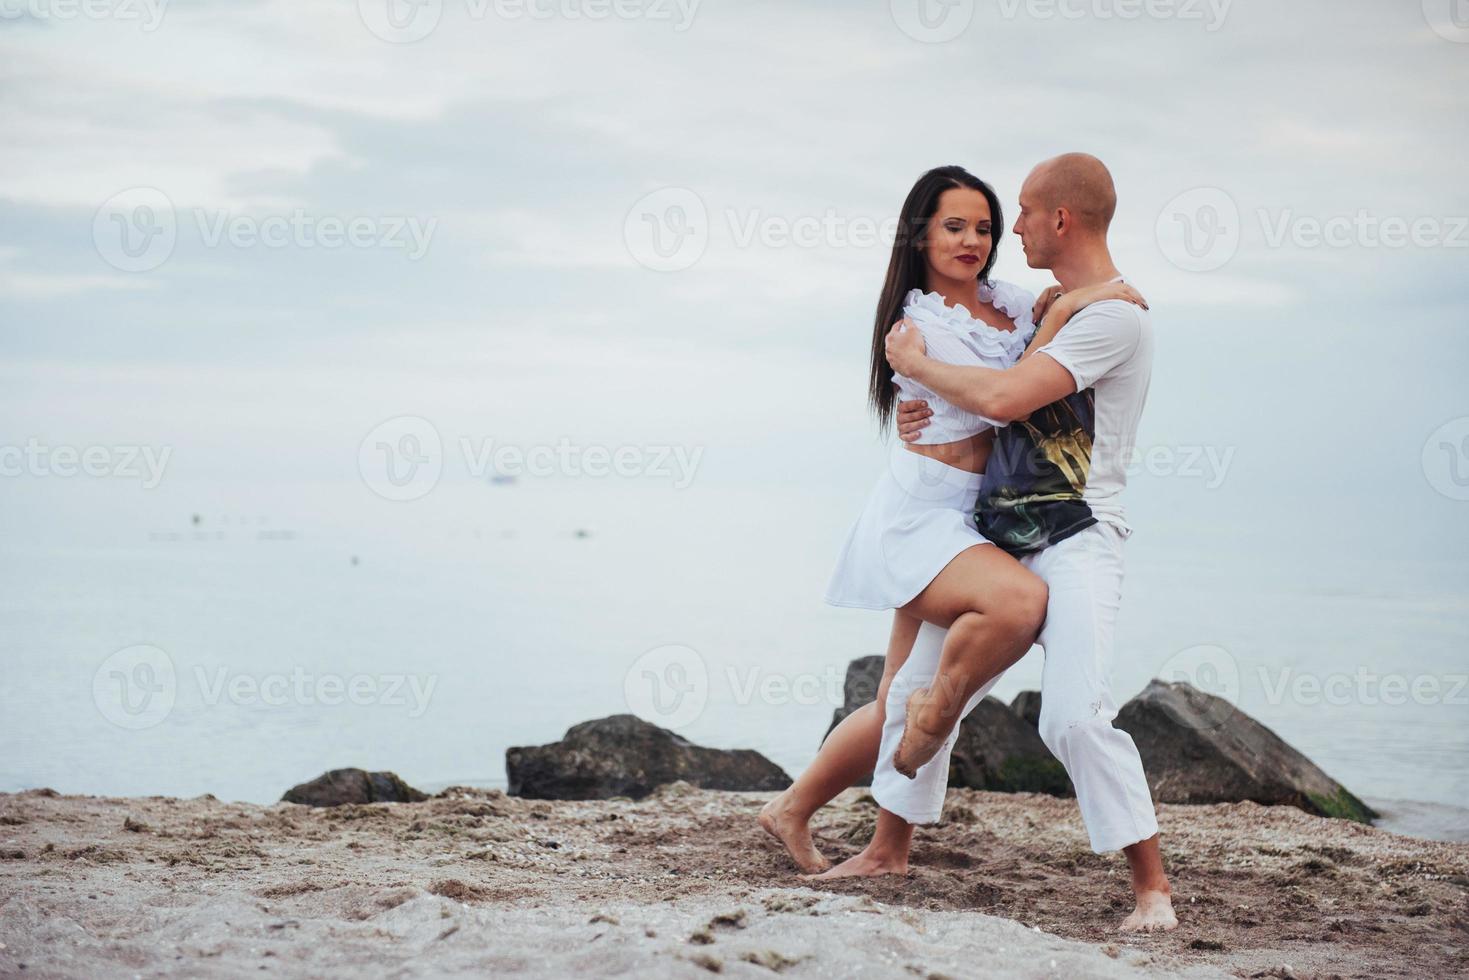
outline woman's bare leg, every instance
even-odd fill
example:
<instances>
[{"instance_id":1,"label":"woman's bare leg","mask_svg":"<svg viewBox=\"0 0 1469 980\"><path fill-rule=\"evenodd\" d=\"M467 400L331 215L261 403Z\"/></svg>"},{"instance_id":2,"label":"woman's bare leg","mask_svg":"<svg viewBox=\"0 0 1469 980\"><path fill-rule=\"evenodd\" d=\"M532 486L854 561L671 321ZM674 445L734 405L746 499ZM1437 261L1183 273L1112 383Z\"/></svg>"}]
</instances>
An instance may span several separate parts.
<instances>
[{"instance_id":1,"label":"woman's bare leg","mask_svg":"<svg viewBox=\"0 0 1469 980\"><path fill-rule=\"evenodd\" d=\"M811 837L809 822L814 813L840 793L872 773L877 760L884 720L884 708L891 681L908 657L921 622L898 609L894 617L882 678L874 701L859 708L845 718L826 738L812 763L793 784L764 807L759 818L763 828L782 843L800 868L807 873L816 873L830 867L830 862L820 854Z\"/></svg>"},{"instance_id":2,"label":"woman's bare leg","mask_svg":"<svg viewBox=\"0 0 1469 980\"><path fill-rule=\"evenodd\" d=\"M958 713L977 691L1020 659L1029 650L1044 618L1047 595L1045 584L1003 551L989 546L979 546L962 553L904 610L950 630L942 649L945 658L953 647L960 648L976 682L963 695L946 729L939 735L937 751L959 720ZM912 826L898 815L882 809L872 841L862 852L819 876L825 878L907 873Z\"/></svg>"},{"instance_id":3,"label":"woman's bare leg","mask_svg":"<svg viewBox=\"0 0 1469 980\"><path fill-rule=\"evenodd\" d=\"M880 809L873 837L860 853L825 872L811 877L822 880L858 876L877 876L887 874L907 874L914 826L886 809Z\"/></svg>"},{"instance_id":4,"label":"woman's bare leg","mask_svg":"<svg viewBox=\"0 0 1469 980\"><path fill-rule=\"evenodd\" d=\"M913 692L908 702L905 733L894 757L894 768L910 778L939 751L973 694L1024 656L1031 647L1044 621L1048 594L1045 583L1010 556L994 546L979 546L963 552L905 609L929 622L949 627L938 671L929 687Z\"/></svg>"}]
</instances>

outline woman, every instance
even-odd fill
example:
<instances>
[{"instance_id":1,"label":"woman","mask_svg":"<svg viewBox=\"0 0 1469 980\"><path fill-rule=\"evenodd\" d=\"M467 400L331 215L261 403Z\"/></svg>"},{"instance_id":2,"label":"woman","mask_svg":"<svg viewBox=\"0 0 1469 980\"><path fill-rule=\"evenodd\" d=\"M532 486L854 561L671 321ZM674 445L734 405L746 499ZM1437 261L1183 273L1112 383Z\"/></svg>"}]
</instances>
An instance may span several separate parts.
<instances>
[{"instance_id":1,"label":"woman","mask_svg":"<svg viewBox=\"0 0 1469 980\"><path fill-rule=\"evenodd\" d=\"M875 769L891 681L907 659L924 623L947 630L944 649L983 650L994 669L992 680L1028 652L1044 618L1048 593L1042 581L976 531L971 513L993 441L992 423L948 404L911 380L894 374L885 357L883 341L898 319L923 332L930 356L955 363L1006 369L1022 356L1032 336L1042 347L1081 307L1104 298L1142 301L1128 286L1113 283L1058 298L1054 287L1040 302L1019 287L990 280L1004 226L1000 203L991 186L953 165L924 173L906 198L873 329L869 397L881 427L887 428L898 400L927 399L934 416L919 443L895 442L888 467L852 530L827 593L827 602L841 606L895 610L884 672L875 700L849 715L825 740L815 761L794 785L764 807L759 820L808 874L831 867L810 839L809 820L816 810ZM828 875L905 873L913 824L890 809L913 813L902 801L878 799L882 808L872 846ZM1033 318L1045 313L1038 330Z\"/></svg>"}]
</instances>

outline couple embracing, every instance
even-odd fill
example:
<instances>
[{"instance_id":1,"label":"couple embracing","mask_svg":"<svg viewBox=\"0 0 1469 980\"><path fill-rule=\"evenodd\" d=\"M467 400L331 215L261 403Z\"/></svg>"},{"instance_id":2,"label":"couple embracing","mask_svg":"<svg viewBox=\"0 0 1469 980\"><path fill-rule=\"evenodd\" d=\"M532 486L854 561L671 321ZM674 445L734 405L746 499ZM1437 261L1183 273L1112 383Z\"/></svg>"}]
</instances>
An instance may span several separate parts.
<instances>
[{"instance_id":1,"label":"couple embracing","mask_svg":"<svg viewBox=\"0 0 1469 980\"><path fill-rule=\"evenodd\" d=\"M1123 573L1123 543L1130 534L1120 500L1152 369L1153 336L1145 301L1115 269L1106 241L1117 198L1107 167L1089 154L1067 154L1037 165L1022 185L1016 225L1030 267L1050 270L1059 284L1038 297L990 276L1004 229L1000 202L992 187L957 166L924 173L905 201L874 328L869 395L881 425L899 422L889 464L849 536L826 597L834 605L894 611L891 635L877 697L833 729L807 772L762 811L760 820L803 870L823 878L907 872L913 826L939 820L958 723L1035 643L1044 649L1040 735L1069 774L1095 852L1125 852L1137 905L1121 928L1148 932L1176 926L1150 791L1132 738L1111 724L1118 711L1109 686ZM834 868L816 849L808 826L815 811L869 773L880 813L873 839L862 852Z\"/></svg>"}]
</instances>

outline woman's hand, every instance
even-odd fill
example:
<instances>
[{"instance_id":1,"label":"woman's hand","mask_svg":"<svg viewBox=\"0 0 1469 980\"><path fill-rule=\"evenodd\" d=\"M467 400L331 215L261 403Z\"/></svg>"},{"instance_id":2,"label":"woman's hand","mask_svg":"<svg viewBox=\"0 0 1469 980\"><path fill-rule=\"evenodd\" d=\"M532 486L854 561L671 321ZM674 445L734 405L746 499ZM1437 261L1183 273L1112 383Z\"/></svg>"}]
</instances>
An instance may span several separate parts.
<instances>
[{"instance_id":1,"label":"woman's hand","mask_svg":"<svg viewBox=\"0 0 1469 980\"><path fill-rule=\"evenodd\" d=\"M1109 300L1124 300L1148 310L1148 305L1143 296L1125 282L1108 282L1074 290L1051 300L1047 311L1039 324L1037 331L1020 360L1025 360L1054 339L1066 323L1084 308L1094 303Z\"/></svg>"},{"instance_id":2,"label":"woman's hand","mask_svg":"<svg viewBox=\"0 0 1469 980\"><path fill-rule=\"evenodd\" d=\"M1052 285L1041 293L1034 304L1032 322L1040 324L1054 302L1063 294L1064 290L1058 285Z\"/></svg>"},{"instance_id":3,"label":"woman's hand","mask_svg":"<svg viewBox=\"0 0 1469 980\"><path fill-rule=\"evenodd\" d=\"M1124 282L1107 282L1077 289L1063 295L1051 305L1051 311L1060 314L1064 312L1063 323L1086 307L1094 303L1111 300L1121 300L1132 303L1144 309L1149 309L1146 299L1130 285Z\"/></svg>"}]
</instances>

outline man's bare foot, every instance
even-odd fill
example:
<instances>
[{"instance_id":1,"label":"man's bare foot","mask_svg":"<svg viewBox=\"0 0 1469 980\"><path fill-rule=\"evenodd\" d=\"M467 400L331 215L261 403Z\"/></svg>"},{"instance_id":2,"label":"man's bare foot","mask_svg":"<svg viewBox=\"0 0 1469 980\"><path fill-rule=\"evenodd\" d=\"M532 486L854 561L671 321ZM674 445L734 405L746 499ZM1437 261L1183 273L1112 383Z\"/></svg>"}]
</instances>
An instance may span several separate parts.
<instances>
[{"instance_id":1,"label":"man's bare foot","mask_svg":"<svg viewBox=\"0 0 1469 980\"><path fill-rule=\"evenodd\" d=\"M1136 908L1121 925L1119 931L1128 932L1151 932L1170 931L1177 927L1178 922L1172 906L1170 893L1165 891L1147 891L1138 894Z\"/></svg>"},{"instance_id":2,"label":"man's bare foot","mask_svg":"<svg viewBox=\"0 0 1469 980\"><path fill-rule=\"evenodd\" d=\"M931 731L920 722L920 714L927 714L931 705L930 688L919 688L909 696L906 706L904 730L893 759L894 768L901 774L910 779L916 779L917 770L930 761L937 755L948 735L948 730Z\"/></svg>"},{"instance_id":3,"label":"man's bare foot","mask_svg":"<svg viewBox=\"0 0 1469 980\"><path fill-rule=\"evenodd\" d=\"M788 789L767 803L759 815L759 823L768 833L782 844L789 855L804 873L815 874L830 868L832 863L818 852L811 835L808 822L800 818L791 806Z\"/></svg>"},{"instance_id":4,"label":"man's bare foot","mask_svg":"<svg viewBox=\"0 0 1469 980\"><path fill-rule=\"evenodd\" d=\"M815 880L831 880L849 877L872 877L890 874L906 875L908 871L908 863L905 856L900 859L871 852L869 848L863 851L821 874L802 876Z\"/></svg>"}]
</instances>

